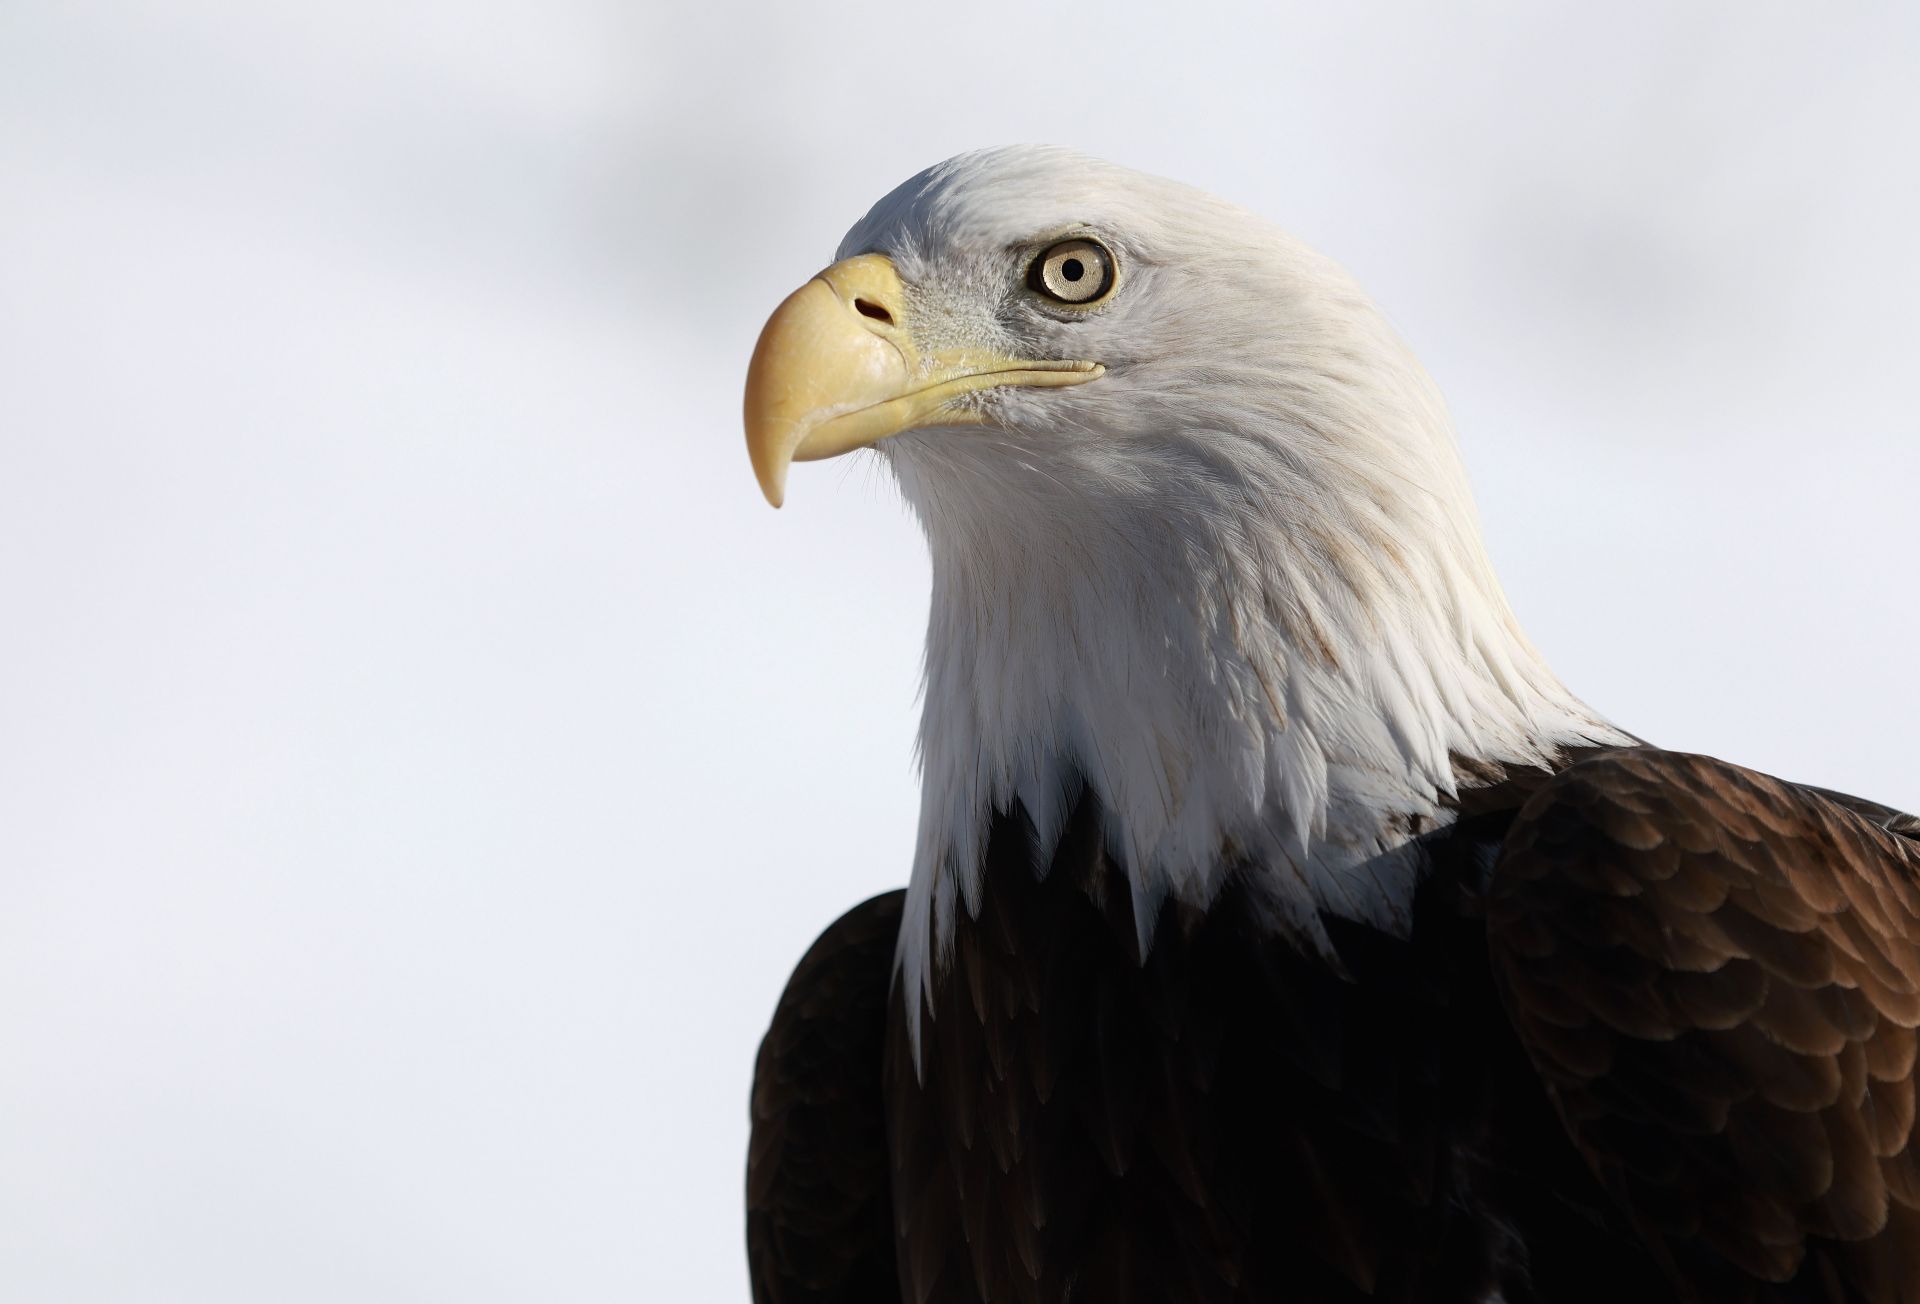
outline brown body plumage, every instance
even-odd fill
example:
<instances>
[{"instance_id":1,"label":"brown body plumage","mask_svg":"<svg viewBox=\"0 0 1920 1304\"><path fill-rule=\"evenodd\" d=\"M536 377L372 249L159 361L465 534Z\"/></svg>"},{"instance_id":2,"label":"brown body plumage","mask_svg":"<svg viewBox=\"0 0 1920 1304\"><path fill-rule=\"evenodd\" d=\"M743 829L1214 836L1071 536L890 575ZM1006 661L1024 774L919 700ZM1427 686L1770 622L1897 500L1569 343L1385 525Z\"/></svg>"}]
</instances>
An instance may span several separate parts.
<instances>
[{"instance_id":1,"label":"brown body plumage","mask_svg":"<svg viewBox=\"0 0 1920 1304\"><path fill-rule=\"evenodd\" d=\"M759 1301L1159 1301L1788 1300L1902 1302L1920 1299L1920 1186L1913 1164L1915 1022L1920 1020L1920 847L1897 815L1698 757L1638 748L1591 756L1554 777L1528 774L1479 793L1434 845L1410 940L1333 919L1339 969L1266 932L1232 895L1204 914L1166 905L1152 950L1140 956L1129 902L1085 802L1039 876L1028 826L1017 812L995 823L981 913L963 922L935 985L917 1072L891 969L900 894L870 901L828 930L795 974L760 1053L748 1229Z\"/></svg>"},{"instance_id":2,"label":"brown body plumage","mask_svg":"<svg viewBox=\"0 0 1920 1304\"><path fill-rule=\"evenodd\" d=\"M1915 1026L1920 1023L1920 846L1911 820L1707 759L1641 748L1578 765L1518 819L1491 886L1489 944L1514 1025L1591 1168L1675 1278L1698 1300L1920 1300L1920 1148L1915 1147Z\"/></svg>"}]
</instances>

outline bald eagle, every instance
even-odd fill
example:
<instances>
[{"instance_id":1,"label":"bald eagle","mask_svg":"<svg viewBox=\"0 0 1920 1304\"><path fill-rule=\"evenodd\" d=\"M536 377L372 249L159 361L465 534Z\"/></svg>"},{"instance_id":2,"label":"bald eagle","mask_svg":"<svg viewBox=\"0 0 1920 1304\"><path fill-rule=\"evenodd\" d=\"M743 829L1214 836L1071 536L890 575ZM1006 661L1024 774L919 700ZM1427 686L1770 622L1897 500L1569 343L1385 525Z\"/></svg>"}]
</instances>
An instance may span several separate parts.
<instances>
[{"instance_id":1,"label":"bald eagle","mask_svg":"<svg viewBox=\"0 0 1920 1304\"><path fill-rule=\"evenodd\" d=\"M1057 149L1022 147L962 155L906 181L853 226L835 262L781 304L761 334L745 385L748 446L761 489L778 506L791 463L873 448L926 530L933 576L921 737L924 803L908 887L858 906L826 930L793 972L756 1061L746 1240L756 1300L1001 1304L1258 1301L1920 1301L1920 1171L1913 1074L1920 1009L1920 821L1866 801L1643 744L1565 688L1521 631L1489 564L1441 395L1383 317L1343 271L1255 216L1199 191Z\"/></svg>"}]
</instances>

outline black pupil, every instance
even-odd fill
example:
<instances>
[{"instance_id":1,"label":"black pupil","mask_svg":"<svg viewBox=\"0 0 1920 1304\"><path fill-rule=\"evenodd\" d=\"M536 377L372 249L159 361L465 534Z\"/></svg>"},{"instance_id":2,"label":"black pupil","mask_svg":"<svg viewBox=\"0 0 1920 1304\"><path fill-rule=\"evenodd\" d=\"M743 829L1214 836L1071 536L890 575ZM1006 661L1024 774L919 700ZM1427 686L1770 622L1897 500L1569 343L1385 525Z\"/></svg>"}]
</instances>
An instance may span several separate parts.
<instances>
[{"instance_id":1,"label":"black pupil","mask_svg":"<svg viewBox=\"0 0 1920 1304\"><path fill-rule=\"evenodd\" d=\"M1061 275L1069 282L1077 282L1085 275L1085 266L1078 258L1068 258L1061 266Z\"/></svg>"}]
</instances>

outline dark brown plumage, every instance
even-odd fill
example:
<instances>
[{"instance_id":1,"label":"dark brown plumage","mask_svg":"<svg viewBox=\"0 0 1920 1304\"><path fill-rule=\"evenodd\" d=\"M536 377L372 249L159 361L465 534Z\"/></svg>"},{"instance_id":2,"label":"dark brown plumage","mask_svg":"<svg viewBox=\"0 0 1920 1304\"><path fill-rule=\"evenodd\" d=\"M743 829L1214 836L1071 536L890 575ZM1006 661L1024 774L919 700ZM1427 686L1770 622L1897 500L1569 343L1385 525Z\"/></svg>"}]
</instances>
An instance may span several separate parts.
<instances>
[{"instance_id":1,"label":"dark brown plumage","mask_svg":"<svg viewBox=\"0 0 1920 1304\"><path fill-rule=\"evenodd\" d=\"M1914 1024L1920 1020L1920 852L1894 811L1644 747L1605 754L1555 774L1485 775L1451 827L1426 839L1432 862L1406 940L1328 916L1332 964L1267 929L1237 883L1204 911L1164 905L1143 958L1123 872L1102 849L1097 805L1084 797L1058 847L1040 848L1019 810L995 820L978 916L963 916L930 995L917 1071L891 966L899 896L876 898L829 929L794 973L759 1058L747 1232L757 1301L1013 1302L1823 1300L1920 1302L1920 1180L1912 1166Z\"/></svg>"},{"instance_id":2,"label":"dark brown plumage","mask_svg":"<svg viewBox=\"0 0 1920 1304\"><path fill-rule=\"evenodd\" d=\"M871 899L847 912L821 935L793 972L756 1061L747 1185L748 1246L755 1299L766 1304L816 1304L897 1299L881 1079L889 982L904 893L898 890Z\"/></svg>"},{"instance_id":3,"label":"dark brown plumage","mask_svg":"<svg viewBox=\"0 0 1920 1304\"><path fill-rule=\"evenodd\" d=\"M1907 826L1894 812L1828 796L1705 758L1635 748L1573 767L1525 807L1511 833L1490 893L1489 936L1497 974L1519 1033L1583 1154L1691 1299L1920 1301L1920 1165L1915 1143L1914 1027L1920 1022L1920 845L1877 825Z\"/></svg>"}]
</instances>

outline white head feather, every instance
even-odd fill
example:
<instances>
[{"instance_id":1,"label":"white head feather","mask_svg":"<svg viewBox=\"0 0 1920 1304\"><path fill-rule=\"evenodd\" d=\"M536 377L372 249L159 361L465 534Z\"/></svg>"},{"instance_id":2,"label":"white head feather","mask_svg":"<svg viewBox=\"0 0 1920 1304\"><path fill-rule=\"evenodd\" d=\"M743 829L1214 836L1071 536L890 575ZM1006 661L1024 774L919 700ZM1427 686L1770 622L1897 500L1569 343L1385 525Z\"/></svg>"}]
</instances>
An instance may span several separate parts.
<instances>
[{"instance_id":1,"label":"white head feather","mask_svg":"<svg viewBox=\"0 0 1920 1304\"><path fill-rule=\"evenodd\" d=\"M883 251L899 267L922 348L985 344L1013 356L1097 360L1108 371L1093 384L1045 390L991 389L972 395L993 424L911 431L877 445L927 531L934 573L922 728L923 810L900 953L904 979L921 988L962 904L977 909L984 837L993 813L1020 805L1050 848L1085 781L1101 799L1109 850L1131 879L1143 951L1165 895L1205 906L1230 871L1250 876L1278 923L1321 943L1320 911L1402 930L1423 863L1412 839L1447 822L1457 760L1534 764L1564 746L1625 739L1563 688L1518 627L1491 568L1441 395L1408 349L1345 272L1257 216L1191 188L1051 147L1017 147L962 155L914 177L885 198L847 235L840 256ZM1027 262L1054 239L1093 233L1117 255L1118 287L1096 311L1056 308L1024 288Z\"/></svg>"}]
</instances>

